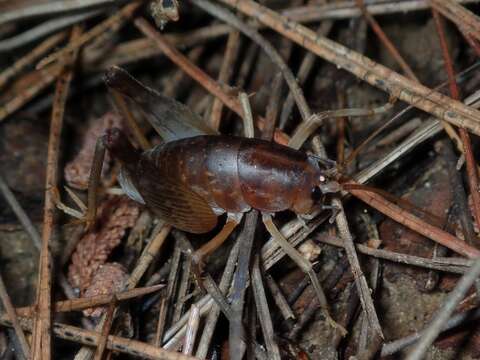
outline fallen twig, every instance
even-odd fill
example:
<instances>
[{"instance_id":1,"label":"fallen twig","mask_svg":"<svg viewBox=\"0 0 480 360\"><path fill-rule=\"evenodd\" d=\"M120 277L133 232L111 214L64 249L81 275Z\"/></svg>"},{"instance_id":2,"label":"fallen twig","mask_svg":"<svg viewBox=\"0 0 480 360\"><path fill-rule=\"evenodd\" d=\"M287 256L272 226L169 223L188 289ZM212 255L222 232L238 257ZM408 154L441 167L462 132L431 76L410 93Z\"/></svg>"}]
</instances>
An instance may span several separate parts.
<instances>
[{"instance_id":1,"label":"fallen twig","mask_svg":"<svg viewBox=\"0 0 480 360\"><path fill-rule=\"evenodd\" d=\"M480 112L415 82L375 62L370 59L335 42L318 35L309 29L284 17L276 12L249 0L238 2L231 0L221 0L222 2L235 8L247 15L254 18L304 47L336 65L350 72L359 78L387 92L391 95L409 103L416 107L452 124L464 127L476 134L480 134Z\"/></svg>"},{"instance_id":2,"label":"fallen twig","mask_svg":"<svg viewBox=\"0 0 480 360\"><path fill-rule=\"evenodd\" d=\"M114 32L118 30L134 13L140 6L142 2L132 2L124 6L124 7L120 10L82 35L77 39L66 47L50 55L37 64L37 70L63 57L67 54L78 49L79 48L107 31Z\"/></svg>"},{"instance_id":3,"label":"fallen twig","mask_svg":"<svg viewBox=\"0 0 480 360\"><path fill-rule=\"evenodd\" d=\"M51 36L45 40L38 45L27 54L19 59L8 68L2 71L0 75L0 88L4 87L8 82L34 61L59 43L66 38L66 32L61 32Z\"/></svg>"},{"instance_id":4,"label":"fallen twig","mask_svg":"<svg viewBox=\"0 0 480 360\"><path fill-rule=\"evenodd\" d=\"M366 279L361 269L355 249L352 236L351 236L348 224L341 201L335 198L332 203L335 207L336 205L340 210L336 218L337 226L341 237L344 243L345 248L351 267L364 312L374 333L382 338L384 337L371 296L370 290L366 281Z\"/></svg>"},{"instance_id":5,"label":"fallen twig","mask_svg":"<svg viewBox=\"0 0 480 360\"><path fill-rule=\"evenodd\" d=\"M46 184L42 238L42 242L37 287L37 294L36 303L38 307L38 312L35 318L33 329L32 354L32 359L47 360L51 359L51 325L52 268L53 265L50 250L50 242L53 235L55 223L55 214L56 206L54 198L54 190L57 185L59 152L65 107L70 82L73 76L73 72L71 68L66 68L59 76L57 83L50 127L50 134L48 147ZM72 32L71 41L75 41L81 34L81 27L76 27ZM72 64L76 57L75 53L67 60L67 64Z\"/></svg>"},{"instance_id":6,"label":"fallen twig","mask_svg":"<svg viewBox=\"0 0 480 360\"><path fill-rule=\"evenodd\" d=\"M52 305L52 312L61 312L80 311L85 309L108 304L112 302L113 296L115 296L118 301L123 301L142 296L152 293L164 288L163 284L141 288L137 288L108 295L99 295L90 297L73 299L54 302ZM33 317L35 312L35 307L30 306L28 307L24 307L16 308L15 310L18 315L24 317Z\"/></svg>"},{"instance_id":7,"label":"fallen twig","mask_svg":"<svg viewBox=\"0 0 480 360\"><path fill-rule=\"evenodd\" d=\"M17 315L14 308L7 291L5 284L0 273L0 298L4 309L5 309L14 329L20 345L23 356L27 359L29 359L31 354L29 345L24 332L18 320Z\"/></svg>"},{"instance_id":8,"label":"fallen twig","mask_svg":"<svg viewBox=\"0 0 480 360\"><path fill-rule=\"evenodd\" d=\"M106 345L107 349L135 356L146 359L171 360L194 360L198 358L171 351L142 342L111 335L109 334ZM60 338L87 346L93 347L98 345L101 334L97 332L85 330L77 327L58 323L54 323L52 329L54 335ZM32 322L27 319L21 319L21 325L23 329L28 331L32 329ZM11 322L3 315L0 319L0 324L7 326L11 326Z\"/></svg>"},{"instance_id":9,"label":"fallen twig","mask_svg":"<svg viewBox=\"0 0 480 360\"><path fill-rule=\"evenodd\" d=\"M165 55L167 56L207 90L221 100L229 108L240 116L243 116L242 108L237 98L233 95L227 93L222 89L221 85L192 63L182 54L170 44L168 42L164 36L159 33L145 20L141 18L137 18L135 21L135 25L147 36L154 41L157 46L161 48ZM277 142L285 144L287 142L288 136L282 132L276 130L275 135L275 139ZM260 121L257 125L261 126L264 119L257 117Z\"/></svg>"}]
</instances>

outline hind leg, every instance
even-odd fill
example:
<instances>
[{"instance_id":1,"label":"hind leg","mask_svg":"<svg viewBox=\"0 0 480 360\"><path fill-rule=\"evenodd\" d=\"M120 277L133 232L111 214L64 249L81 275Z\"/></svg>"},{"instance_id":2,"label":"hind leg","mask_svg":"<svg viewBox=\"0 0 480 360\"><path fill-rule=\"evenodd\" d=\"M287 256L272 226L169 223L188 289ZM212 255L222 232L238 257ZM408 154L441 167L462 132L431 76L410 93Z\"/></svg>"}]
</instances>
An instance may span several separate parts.
<instances>
[{"instance_id":1,"label":"hind leg","mask_svg":"<svg viewBox=\"0 0 480 360\"><path fill-rule=\"evenodd\" d=\"M97 191L99 186L105 154L105 147L101 137L97 141L90 173L88 188L87 205L84 204L71 190L67 188L67 192L80 209L80 211L74 209L61 202L60 197L57 190L56 193L56 198L55 200L57 208L71 216L76 217L81 222L85 223L87 229L91 228L95 220L97 207Z\"/></svg>"},{"instance_id":2,"label":"hind leg","mask_svg":"<svg viewBox=\"0 0 480 360\"><path fill-rule=\"evenodd\" d=\"M346 333L345 329L336 323L331 317L327 300L317 276L312 267L311 263L297 250L289 243L273 222L271 216L266 213L262 213L262 219L268 232L269 232L272 237L284 251L301 269L304 273L308 275L317 296L320 306L324 310L328 323L334 327L337 328L344 334Z\"/></svg>"}]
</instances>

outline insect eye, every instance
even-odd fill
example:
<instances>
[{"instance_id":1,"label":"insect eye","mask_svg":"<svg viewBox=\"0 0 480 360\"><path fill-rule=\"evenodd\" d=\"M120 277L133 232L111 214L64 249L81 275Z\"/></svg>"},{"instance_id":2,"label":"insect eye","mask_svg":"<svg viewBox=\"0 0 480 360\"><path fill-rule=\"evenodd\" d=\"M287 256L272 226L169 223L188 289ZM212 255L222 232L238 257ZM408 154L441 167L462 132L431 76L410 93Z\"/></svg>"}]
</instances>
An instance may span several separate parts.
<instances>
[{"instance_id":1,"label":"insect eye","mask_svg":"<svg viewBox=\"0 0 480 360\"><path fill-rule=\"evenodd\" d=\"M319 187L314 187L316 188L312 189L311 196L313 201L316 202L321 200L323 195L322 192Z\"/></svg>"}]
</instances>

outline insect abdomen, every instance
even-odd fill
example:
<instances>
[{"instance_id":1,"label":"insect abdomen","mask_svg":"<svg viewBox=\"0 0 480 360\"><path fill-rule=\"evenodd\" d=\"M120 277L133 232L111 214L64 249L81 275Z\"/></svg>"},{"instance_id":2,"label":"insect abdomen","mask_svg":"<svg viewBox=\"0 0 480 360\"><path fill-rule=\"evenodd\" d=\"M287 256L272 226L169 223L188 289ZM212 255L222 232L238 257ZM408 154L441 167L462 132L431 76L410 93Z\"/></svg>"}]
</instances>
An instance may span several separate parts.
<instances>
[{"instance_id":1,"label":"insect abdomen","mask_svg":"<svg viewBox=\"0 0 480 360\"><path fill-rule=\"evenodd\" d=\"M217 214L225 212L238 213L247 211L251 208L244 200L240 188L237 165L237 158L240 139L222 136L198 136L165 144L158 155L170 169L170 176L183 182L190 188L206 200Z\"/></svg>"},{"instance_id":2,"label":"insect abdomen","mask_svg":"<svg viewBox=\"0 0 480 360\"><path fill-rule=\"evenodd\" d=\"M239 177L242 191L245 201L255 208L267 212L275 212L290 209L299 213L308 212L312 206L311 191L314 187L313 182L314 170L308 161L304 153L279 145L255 139L243 139L242 144L239 150L238 163Z\"/></svg>"},{"instance_id":3,"label":"insect abdomen","mask_svg":"<svg viewBox=\"0 0 480 360\"><path fill-rule=\"evenodd\" d=\"M236 213L248 211L251 207L262 211L275 212L290 209L300 213L308 212L312 206L311 195L314 173L312 166L308 163L306 155L298 151L261 140L224 136L198 136L165 144L158 155L158 161L167 166L172 177L181 181L206 200L212 207L216 213L227 212Z\"/></svg>"}]
</instances>

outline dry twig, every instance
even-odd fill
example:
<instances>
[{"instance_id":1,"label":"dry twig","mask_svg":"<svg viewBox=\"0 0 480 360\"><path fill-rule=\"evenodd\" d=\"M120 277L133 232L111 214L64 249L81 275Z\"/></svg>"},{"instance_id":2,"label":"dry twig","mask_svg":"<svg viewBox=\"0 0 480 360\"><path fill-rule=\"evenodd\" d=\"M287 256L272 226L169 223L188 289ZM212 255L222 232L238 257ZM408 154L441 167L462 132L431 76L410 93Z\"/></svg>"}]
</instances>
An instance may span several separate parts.
<instances>
[{"instance_id":1,"label":"dry twig","mask_svg":"<svg viewBox=\"0 0 480 360\"><path fill-rule=\"evenodd\" d=\"M61 32L51 36L42 42L33 49L26 55L19 59L9 67L3 71L0 75L0 88L2 88L13 78L17 75L25 68L38 58L62 41L66 36L66 32Z\"/></svg>"},{"instance_id":2,"label":"dry twig","mask_svg":"<svg viewBox=\"0 0 480 360\"><path fill-rule=\"evenodd\" d=\"M36 301L38 308L33 327L32 358L34 360L38 359L47 360L51 359L51 313L52 260L50 252L50 242L53 235L55 223L55 211L54 190L57 185L59 152L63 120L66 101L70 82L73 75L72 69L66 69L59 76L57 83L51 121L47 160L47 171L42 242L37 287L37 297ZM77 26L72 32L71 41L75 41L81 34L81 29ZM67 64L71 65L75 59L75 53L67 60Z\"/></svg>"},{"instance_id":3,"label":"dry twig","mask_svg":"<svg viewBox=\"0 0 480 360\"><path fill-rule=\"evenodd\" d=\"M52 312L63 312L78 311L111 303L114 295L119 302L146 295L164 288L164 285L160 284L142 288L138 288L110 294L102 294L89 297L66 300L54 302L52 305ZM35 308L31 306L25 307L16 308L15 310L18 315L24 317L32 317L35 312Z\"/></svg>"},{"instance_id":4,"label":"dry twig","mask_svg":"<svg viewBox=\"0 0 480 360\"><path fill-rule=\"evenodd\" d=\"M20 345L23 356L27 359L29 359L31 354L29 345L24 332L18 320L17 315L7 291L5 284L0 273L0 298L4 309L5 309L14 329Z\"/></svg>"},{"instance_id":5,"label":"dry twig","mask_svg":"<svg viewBox=\"0 0 480 360\"><path fill-rule=\"evenodd\" d=\"M346 70L363 80L414 106L454 125L462 126L476 134L480 134L480 112L402 76L362 55L351 50L333 41L318 35L309 29L284 17L276 12L249 0L238 2L231 0L221 0L222 2L235 8L247 15L254 18L295 42L337 66Z\"/></svg>"},{"instance_id":6,"label":"dry twig","mask_svg":"<svg viewBox=\"0 0 480 360\"><path fill-rule=\"evenodd\" d=\"M240 116L243 116L242 108L238 99L234 96L225 92L220 84L219 84L199 68L193 64L182 54L170 44L168 42L166 38L155 30L148 22L141 18L137 18L135 21L135 25L147 36L154 41L157 46L161 48L165 55L168 57L200 84L208 91L223 102L229 108ZM283 132L277 131L275 133L275 141L285 144L288 138ZM260 117L257 117L259 121L257 125L261 128L264 120Z\"/></svg>"},{"instance_id":7,"label":"dry twig","mask_svg":"<svg viewBox=\"0 0 480 360\"><path fill-rule=\"evenodd\" d=\"M469 134L466 129L462 128L459 129L463 147L463 151L466 161L466 163L470 192L473 202L473 214L477 225L480 229L480 198L477 167L473 153L472 145ZM452 61L447 44L441 17L434 8L432 11L437 31L439 38L445 65L448 77L450 92L453 99L460 100L460 95L459 90L455 79L455 75Z\"/></svg>"},{"instance_id":8,"label":"dry twig","mask_svg":"<svg viewBox=\"0 0 480 360\"><path fill-rule=\"evenodd\" d=\"M347 255L355 281L362 305L362 307L366 315L370 325L374 333L382 338L384 337L374 305L371 296L370 290L366 281L366 279L361 269L360 264L355 249L352 236L350 232L349 227L343 208L341 201L335 198L332 203L333 205L338 207L340 210L336 218L337 225L339 232L344 244Z\"/></svg>"},{"instance_id":9,"label":"dry twig","mask_svg":"<svg viewBox=\"0 0 480 360\"><path fill-rule=\"evenodd\" d=\"M171 351L142 342L135 340L109 335L107 340L106 349L116 351L145 359L170 360L195 360L196 358ZM97 332L85 330L78 327L57 323L54 323L52 328L54 336L90 347L94 347L98 345L101 334ZM30 320L22 318L21 323L22 328L28 331L32 329L32 324ZM11 322L4 316L0 316L0 324L7 326L11 326Z\"/></svg>"},{"instance_id":10,"label":"dry twig","mask_svg":"<svg viewBox=\"0 0 480 360\"><path fill-rule=\"evenodd\" d=\"M224 57L218 76L217 81L221 84L227 85L230 80L232 76L234 64L237 57L240 46L240 33L237 31L231 31L228 37L227 42L225 48L225 52ZM215 96L212 106L211 110L210 123L214 129L218 130L220 126L223 105L221 101Z\"/></svg>"},{"instance_id":11,"label":"dry twig","mask_svg":"<svg viewBox=\"0 0 480 360\"><path fill-rule=\"evenodd\" d=\"M37 64L37 70L65 56L69 53L76 50L87 43L93 40L97 37L106 32L115 32L122 26L123 26L128 19L133 16L134 12L141 6L141 2L133 2L126 5L120 10L82 35L77 39L66 47L57 52L50 55Z\"/></svg>"}]
</instances>

